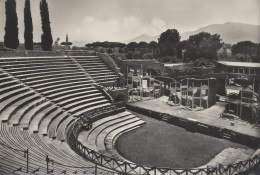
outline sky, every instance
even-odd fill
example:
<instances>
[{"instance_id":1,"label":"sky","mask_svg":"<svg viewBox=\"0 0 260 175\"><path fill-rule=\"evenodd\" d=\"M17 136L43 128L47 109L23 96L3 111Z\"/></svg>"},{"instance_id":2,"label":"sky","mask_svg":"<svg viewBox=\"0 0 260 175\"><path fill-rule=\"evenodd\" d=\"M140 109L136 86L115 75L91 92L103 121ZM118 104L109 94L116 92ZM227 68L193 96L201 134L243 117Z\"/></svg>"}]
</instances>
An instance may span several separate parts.
<instances>
[{"instance_id":1,"label":"sky","mask_svg":"<svg viewBox=\"0 0 260 175\"><path fill-rule=\"evenodd\" d=\"M166 30L175 28L181 33L194 30L212 24L219 24L227 22L235 22L260 25L260 0L47 0L48 4L53 38L54 42L59 36L64 42L68 33L70 41L116 41L123 42L133 38L141 34L158 35ZM40 42L41 34L41 20L39 6L40 0L31 0L31 7L33 22L33 26L34 42ZM19 37L20 43L24 42L23 36L24 30L23 14L24 4L24 0L16 0L17 4L17 9L19 33ZM5 0L0 0L0 41L4 41L5 13Z\"/></svg>"}]
</instances>

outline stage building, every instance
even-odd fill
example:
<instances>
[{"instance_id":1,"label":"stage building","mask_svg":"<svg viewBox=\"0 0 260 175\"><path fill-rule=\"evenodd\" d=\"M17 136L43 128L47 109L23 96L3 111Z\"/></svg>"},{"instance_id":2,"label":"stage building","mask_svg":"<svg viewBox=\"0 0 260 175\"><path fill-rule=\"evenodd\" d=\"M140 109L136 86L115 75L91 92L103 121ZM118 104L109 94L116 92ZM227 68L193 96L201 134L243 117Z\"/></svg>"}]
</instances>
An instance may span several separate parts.
<instances>
[{"instance_id":1,"label":"stage building","mask_svg":"<svg viewBox=\"0 0 260 175\"><path fill-rule=\"evenodd\" d=\"M192 108L191 109L199 107L200 109L204 108L208 108L212 106L216 103L216 79L214 78L205 79L185 78L187 79L183 79L178 82L176 81L171 83L170 92L170 100L171 100L176 104L182 105L188 107Z\"/></svg>"}]
</instances>

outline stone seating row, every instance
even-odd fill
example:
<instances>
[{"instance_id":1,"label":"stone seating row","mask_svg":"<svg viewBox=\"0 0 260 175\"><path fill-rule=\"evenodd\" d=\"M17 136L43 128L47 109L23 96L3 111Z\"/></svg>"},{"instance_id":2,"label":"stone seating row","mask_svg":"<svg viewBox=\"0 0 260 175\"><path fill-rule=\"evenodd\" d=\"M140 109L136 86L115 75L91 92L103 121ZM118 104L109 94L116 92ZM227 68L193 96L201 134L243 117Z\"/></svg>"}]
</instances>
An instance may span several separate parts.
<instances>
[{"instance_id":1,"label":"stone seating row","mask_svg":"<svg viewBox=\"0 0 260 175\"><path fill-rule=\"evenodd\" d=\"M118 160L127 161L127 160L120 156L118 152L116 150L112 142L116 136L124 132L132 130L137 128L144 124L145 122L134 115L127 111L125 111L96 121L92 124L92 128L88 131L83 131L79 134L78 139L81 143L82 143L87 147L93 150L109 157L113 157L117 159ZM108 140L112 140L111 141L112 148L105 146L108 144ZM111 149L113 148L114 150Z\"/></svg>"},{"instance_id":2,"label":"stone seating row","mask_svg":"<svg viewBox=\"0 0 260 175\"><path fill-rule=\"evenodd\" d=\"M46 156L48 155L51 160L54 160L54 162L58 162L60 164L55 164L49 163L49 170L54 169L54 174L62 174L65 169L67 174L73 174L76 170L78 174L93 174L95 168L83 168L86 167L93 167L93 163L85 160L81 157L72 151L65 142L61 142L53 141L46 137L42 137L37 134L34 134L29 131L20 131L18 127L9 127L5 124L1 124L6 126L1 128L0 132L1 136L1 143L5 143L5 147L0 145L0 154L1 158L0 165L6 168L0 170L6 173L14 173L17 169L19 174L26 171L26 157L24 157L24 153L20 151L13 151L12 149L8 149L6 146L13 148L17 150L24 150L29 149L29 172L31 173L37 170L36 174L47 174L46 165ZM105 174L108 172L100 172L100 174ZM22 172L18 170L22 166ZM107 174L113 174L112 172Z\"/></svg>"},{"instance_id":3,"label":"stone seating row","mask_svg":"<svg viewBox=\"0 0 260 175\"><path fill-rule=\"evenodd\" d=\"M110 105L103 95L96 90L94 91L99 93L93 94L94 89L88 93L83 91L82 101L77 101L77 95L69 105L68 100L63 104L67 104L62 109L54 103L45 98L45 97L26 86L25 88L21 83L18 87L19 91L16 89L10 90L8 93L0 95L2 100L1 105L2 107L0 113L2 121L7 122L8 120L8 124L14 126L18 126L23 129L28 129L34 132L38 132L43 135L50 135L53 139L57 137L56 133L62 133L66 129L68 122L66 122L61 125L59 124L63 121L69 121L65 119L69 117L69 115L66 110L62 111L66 108L70 114L80 115L85 112L91 109L97 108ZM61 139L62 137L61 141L66 139L63 133Z\"/></svg>"},{"instance_id":4,"label":"stone seating row","mask_svg":"<svg viewBox=\"0 0 260 175\"><path fill-rule=\"evenodd\" d=\"M76 59L86 71L89 75L90 74L95 81L102 84L103 83L110 83L112 84L116 82L116 81L119 77L100 59L102 58L97 57L94 59L87 58L83 57L76 57L75 59ZM105 72L102 71L106 70L105 71ZM108 79L109 78L111 79ZM111 81L112 80L114 81Z\"/></svg>"},{"instance_id":5,"label":"stone seating row","mask_svg":"<svg viewBox=\"0 0 260 175\"><path fill-rule=\"evenodd\" d=\"M84 84L87 86L91 86L90 81L88 81L83 71L80 71L80 69L78 69L76 65L74 65L78 73L76 74L70 75L72 74L66 75L66 74L61 76L56 74L48 76L47 77L41 76L41 71L38 71L38 74L34 75L34 77L28 78L23 80L24 82L32 88L41 93L44 93L45 90L48 90L56 88L61 87L67 86L69 89L66 90L72 90L70 89L79 84ZM101 96L94 99L94 98L90 100L89 101L89 105L80 106L78 105L83 105L83 103L87 103L87 97L85 100L75 104L75 100L76 102L78 97L82 99L86 97L83 96L84 91L80 91L83 92L81 93L77 92L77 97L75 94L74 96L75 98L71 100L67 100L66 103L67 106L65 108L69 109L70 107L72 113L78 112L82 109L84 109L88 107L95 104L90 102L94 101L93 100L97 101L100 100L100 104L103 104L105 99ZM61 103L61 107L63 105L62 101L55 101L55 97L51 99L57 103L57 104ZM44 94L48 99L50 95L54 95L52 94ZM69 59L66 61L71 62L72 65L74 63ZM63 93L59 96L54 96L57 97L61 97L61 95L65 95ZM64 66L62 70L67 70L66 66L64 69ZM77 107L74 111L72 107ZM67 89L62 89L62 91L67 91L65 90ZM90 89L86 89L86 91ZM6 70L10 71L9 69ZM98 103L94 103L97 104L99 103L97 102Z\"/></svg>"},{"instance_id":6,"label":"stone seating row","mask_svg":"<svg viewBox=\"0 0 260 175\"><path fill-rule=\"evenodd\" d=\"M1 103L4 107L0 110L0 119L9 131L4 131L0 130L3 135L1 143L9 143L10 148L12 145L18 149L28 149L35 153L32 156L33 163L29 170L33 171L39 168L41 172L45 167L46 162L43 153L56 155L56 160L61 161L63 157L58 153L53 152L47 145L52 145L53 150L61 150L60 146L57 147L53 146L53 140L49 140L48 144L43 144L41 140L50 138L59 141L65 141L68 127L72 124L76 117L90 110L110 105L107 99L94 87L86 76L72 63L70 59L65 59L61 65L58 61L41 61L31 58L27 60L25 59L13 63L9 60L0 59L1 66L0 83L1 93ZM21 159L16 157L19 155L12 152L11 156L7 158L5 162L13 162L14 167L9 163L2 163L6 170L15 170L25 165ZM71 150L65 142L57 142L64 143L68 150L64 150L62 154L67 154L66 151ZM72 164L69 160L64 160L64 164ZM3 148L3 152L9 155L9 152ZM54 62L59 66L49 66ZM59 171L63 170L64 167L56 169ZM71 154L67 155L71 161Z\"/></svg>"}]
</instances>

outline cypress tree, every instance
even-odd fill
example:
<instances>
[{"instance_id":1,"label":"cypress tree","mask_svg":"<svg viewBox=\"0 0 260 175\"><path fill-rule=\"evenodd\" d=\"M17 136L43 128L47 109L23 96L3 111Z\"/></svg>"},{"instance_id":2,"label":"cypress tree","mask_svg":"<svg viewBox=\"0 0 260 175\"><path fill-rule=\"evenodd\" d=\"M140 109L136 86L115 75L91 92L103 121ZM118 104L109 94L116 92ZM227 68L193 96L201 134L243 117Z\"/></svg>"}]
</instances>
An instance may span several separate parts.
<instances>
[{"instance_id":1,"label":"cypress tree","mask_svg":"<svg viewBox=\"0 0 260 175\"><path fill-rule=\"evenodd\" d=\"M46 0L41 0L40 5L40 10L42 22L42 32L43 32L41 37L41 41L42 49L45 51L51 51L52 49L52 45L53 41L51 32L50 23L48 7Z\"/></svg>"},{"instance_id":2,"label":"cypress tree","mask_svg":"<svg viewBox=\"0 0 260 175\"><path fill-rule=\"evenodd\" d=\"M6 22L5 31L4 42L6 47L14 49L18 49L17 48L19 44L18 33L18 20L16 10L16 1L14 0L7 0L5 1L6 17Z\"/></svg>"},{"instance_id":3,"label":"cypress tree","mask_svg":"<svg viewBox=\"0 0 260 175\"><path fill-rule=\"evenodd\" d=\"M25 0L24 17L25 30L24 32L25 48L27 50L33 50L33 29L31 13L30 4L30 0Z\"/></svg>"}]
</instances>

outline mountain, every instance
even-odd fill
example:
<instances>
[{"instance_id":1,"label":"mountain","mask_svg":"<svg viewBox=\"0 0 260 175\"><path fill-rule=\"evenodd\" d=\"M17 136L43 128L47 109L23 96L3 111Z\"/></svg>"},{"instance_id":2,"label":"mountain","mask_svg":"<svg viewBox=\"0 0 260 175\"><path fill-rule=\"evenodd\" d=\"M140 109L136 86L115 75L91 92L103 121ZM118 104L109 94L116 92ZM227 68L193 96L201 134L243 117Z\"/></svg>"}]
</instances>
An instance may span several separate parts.
<instances>
[{"instance_id":1,"label":"mountain","mask_svg":"<svg viewBox=\"0 0 260 175\"><path fill-rule=\"evenodd\" d=\"M135 42L139 42L144 41L148 43L151 41L158 41L158 36L154 36L146 34L142 34L132 39L125 41L125 43Z\"/></svg>"},{"instance_id":2,"label":"mountain","mask_svg":"<svg viewBox=\"0 0 260 175\"><path fill-rule=\"evenodd\" d=\"M199 29L194 31L182 33L181 36L181 40L185 40L189 38L190 35L198 34L199 33L205 31L203 32L208 32L212 34L216 33L220 35L223 42L227 43L234 44L240 41L243 41L248 40L256 43L260 42L260 25L256 25L240 23L228 22L227 23L221 24L213 24Z\"/></svg>"},{"instance_id":3,"label":"mountain","mask_svg":"<svg viewBox=\"0 0 260 175\"><path fill-rule=\"evenodd\" d=\"M228 22L227 23L221 24L215 24L209 25L205 27L199 28L200 29L194 31L186 32L180 34L181 38L181 40L185 40L189 38L190 35L194 35L204 31L204 32L208 32L212 34L216 33L220 35L223 42L227 43L234 44L240 41L243 41L248 40L253 42L258 43L260 42L260 25L256 25L240 23ZM153 36L145 34L142 34L130 40L126 41L126 43L133 42L133 41L137 42L144 41L148 42L153 41L158 41L159 36L161 35Z\"/></svg>"}]
</instances>

